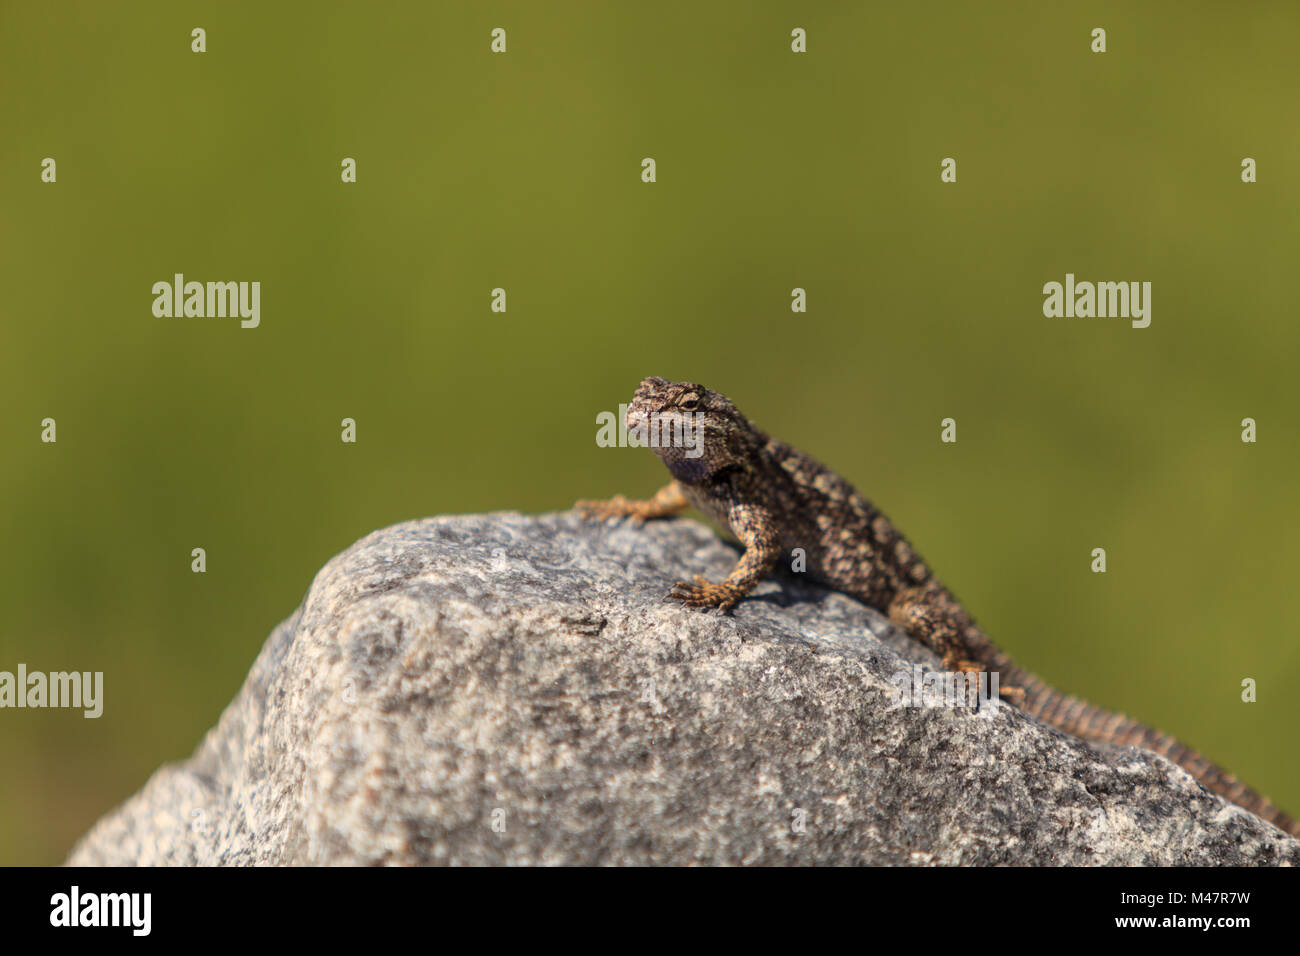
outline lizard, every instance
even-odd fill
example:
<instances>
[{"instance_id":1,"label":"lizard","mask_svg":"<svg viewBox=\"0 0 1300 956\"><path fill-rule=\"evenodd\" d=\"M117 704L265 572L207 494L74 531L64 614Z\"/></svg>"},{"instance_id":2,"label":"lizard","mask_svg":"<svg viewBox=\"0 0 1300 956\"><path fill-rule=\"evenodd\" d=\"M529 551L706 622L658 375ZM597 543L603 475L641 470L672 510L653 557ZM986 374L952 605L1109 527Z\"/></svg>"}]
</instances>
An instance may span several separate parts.
<instances>
[{"instance_id":1,"label":"lizard","mask_svg":"<svg viewBox=\"0 0 1300 956\"><path fill-rule=\"evenodd\" d=\"M745 549L730 574L719 583L697 575L692 582L677 581L666 596L696 609L717 608L728 614L774 569L782 555L803 548L809 579L859 600L887 616L894 625L939 656L946 670L974 673L982 670L1000 675L1000 696L1033 718L1076 737L1106 745L1141 747L1178 764L1205 788L1295 836L1300 836L1300 823L1226 771L1172 737L1129 718L1054 689L1002 652L883 512L834 471L753 425L727 397L700 384L647 377L641 382L625 415L628 430L651 435L649 443L673 478L649 500L633 500L618 494L609 500L580 500L573 507L585 519L642 521L678 516L691 506L729 531Z\"/></svg>"}]
</instances>

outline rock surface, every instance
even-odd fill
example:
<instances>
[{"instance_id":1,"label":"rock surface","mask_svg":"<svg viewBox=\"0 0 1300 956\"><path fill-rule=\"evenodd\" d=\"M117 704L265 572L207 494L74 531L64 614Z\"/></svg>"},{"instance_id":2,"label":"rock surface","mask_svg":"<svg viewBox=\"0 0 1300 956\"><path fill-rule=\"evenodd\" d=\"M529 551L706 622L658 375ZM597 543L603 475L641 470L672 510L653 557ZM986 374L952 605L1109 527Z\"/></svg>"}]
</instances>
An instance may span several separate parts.
<instances>
[{"instance_id":1,"label":"rock surface","mask_svg":"<svg viewBox=\"0 0 1300 956\"><path fill-rule=\"evenodd\" d=\"M240 692L188 761L159 768L141 791L96 824L71 852L70 864L1137 864L1300 864L1300 842L1206 792L1178 767L1142 750L1099 752L1003 706L983 710L903 706L894 691L893 676L936 659L856 601L788 579L768 581L730 617L687 609L662 599L672 582L701 572L716 580L730 569L736 553L703 526L687 521L655 522L638 529L585 524L568 514L533 517L505 513L421 520L374 532L326 564L299 609L272 632Z\"/></svg>"}]
</instances>

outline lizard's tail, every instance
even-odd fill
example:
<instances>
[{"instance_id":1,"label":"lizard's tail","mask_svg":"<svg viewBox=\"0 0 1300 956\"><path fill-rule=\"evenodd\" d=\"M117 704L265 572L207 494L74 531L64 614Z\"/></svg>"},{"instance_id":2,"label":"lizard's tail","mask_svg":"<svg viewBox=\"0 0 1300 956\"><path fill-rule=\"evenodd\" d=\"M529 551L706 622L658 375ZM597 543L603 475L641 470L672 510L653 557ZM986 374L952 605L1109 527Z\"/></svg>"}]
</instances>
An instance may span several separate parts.
<instances>
[{"instance_id":1,"label":"lizard's tail","mask_svg":"<svg viewBox=\"0 0 1300 956\"><path fill-rule=\"evenodd\" d=\"M1174 738L1137 722L1123 714L1098 707L1076 697L1059 693L1034 675L1015 666L1006 655L996 651L993 667L999 671L999 685L1023 689L1025 697L1020 709L1041 721L1070 734L1087 739L1120 746L1134 746L1153 751L1182 767L1207 789L1244 808L1294 836L1300 837L1300 823L1283 812L1269 800L1195 751L1186 747Z\"/></svg>"}]
</instances>

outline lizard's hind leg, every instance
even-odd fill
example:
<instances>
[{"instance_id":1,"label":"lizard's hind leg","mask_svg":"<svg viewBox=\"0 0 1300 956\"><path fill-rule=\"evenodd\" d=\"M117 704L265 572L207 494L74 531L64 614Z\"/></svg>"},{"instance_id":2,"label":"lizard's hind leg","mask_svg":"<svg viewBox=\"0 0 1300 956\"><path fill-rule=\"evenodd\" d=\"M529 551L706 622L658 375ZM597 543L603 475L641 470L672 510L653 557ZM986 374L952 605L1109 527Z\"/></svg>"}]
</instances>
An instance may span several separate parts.
<instances>
[{"instance_id":1,"label":"lizard's hind leg","mask_svg":"<svg viewBox=\"0 0 1300 956\"><path fill-rule=\"evenodd\" d=\"M984 670L989 660L987 641L959 607L954 607L946 594L927 587L903 589L895 595L886 609L890 620L915 640L932 650L941 657L944 669L974 674ZM1024 689L1008 686L999 686L999 696L1017 705L1024 700Z\"/></svg>"}]
</instances>

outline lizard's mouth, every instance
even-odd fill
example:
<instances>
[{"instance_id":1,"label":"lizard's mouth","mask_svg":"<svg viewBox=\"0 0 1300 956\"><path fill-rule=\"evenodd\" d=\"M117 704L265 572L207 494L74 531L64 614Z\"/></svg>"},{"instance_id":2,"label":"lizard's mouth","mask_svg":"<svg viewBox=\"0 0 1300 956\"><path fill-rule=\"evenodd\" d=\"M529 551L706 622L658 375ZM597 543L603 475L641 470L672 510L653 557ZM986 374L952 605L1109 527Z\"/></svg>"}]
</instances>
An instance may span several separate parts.
<instances>
[{"instance_id":1,"label":"lizard's mouth","mask_svg":"<svg viewBox=\"0 0 1300 956\"><path fill-rule=\"evenodd\" d=\"M637 433L641 446L652 448L677 479L689 482L698 481L708 477L709 467L703 459L702 432L698 421L690 412L684 415L674 408L656 412L639 403L628 407L625 417L628 431Z\"/></svg>"}]
</instances>

